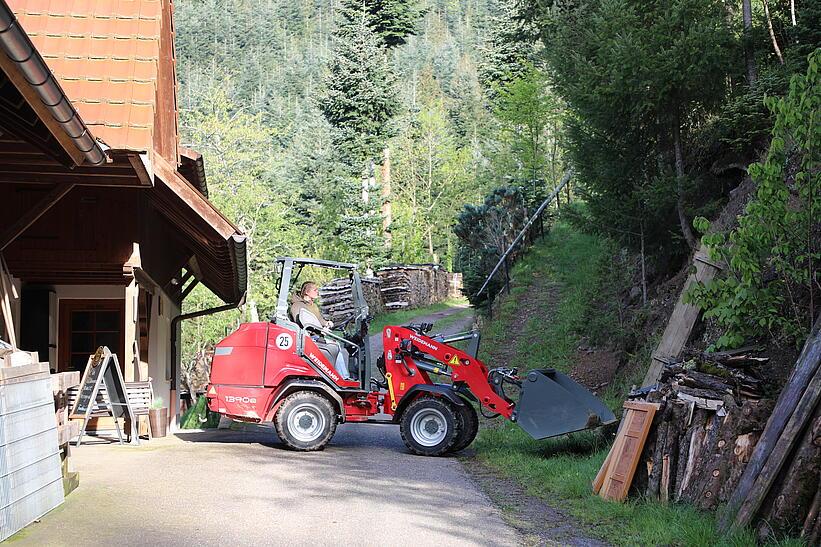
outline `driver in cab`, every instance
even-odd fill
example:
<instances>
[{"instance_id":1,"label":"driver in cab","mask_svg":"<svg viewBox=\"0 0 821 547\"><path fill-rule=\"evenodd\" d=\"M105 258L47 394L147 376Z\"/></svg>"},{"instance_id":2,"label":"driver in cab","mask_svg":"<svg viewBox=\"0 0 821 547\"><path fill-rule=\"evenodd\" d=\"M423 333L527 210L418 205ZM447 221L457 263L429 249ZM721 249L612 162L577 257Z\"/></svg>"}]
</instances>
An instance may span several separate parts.
<instances>
[{"instance_id":1,"label":"driver in cab","mask_svg":"<svg viewBox=\"0 0 821 547\"><path fill-rule=\"evenodd\" d=\"M310 326L328 332L335 326L333 322L324 318L316 302L319 295L319 288L316 282L306 281L294 297L290 309L290 313L293 319L304 328ZM326 339L325 344L327 349L334 355L334 366L339 374L346 379L351 379L347 364L346 356L347 352L335 341Z\"/></svg>"}]
</instances>

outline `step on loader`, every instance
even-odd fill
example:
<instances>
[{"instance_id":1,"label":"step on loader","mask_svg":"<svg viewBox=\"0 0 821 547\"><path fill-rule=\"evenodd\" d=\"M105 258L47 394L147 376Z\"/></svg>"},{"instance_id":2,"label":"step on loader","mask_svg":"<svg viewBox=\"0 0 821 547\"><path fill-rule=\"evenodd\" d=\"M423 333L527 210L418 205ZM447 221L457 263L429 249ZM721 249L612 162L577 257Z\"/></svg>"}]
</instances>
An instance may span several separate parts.
<instances>
[{"instance_id":1,"label":"step on loader","mask_svg":"<svg viewBox=\"0 0 821 547\"><path fill-rule=\"evenodd\" d=\"M363 422L399 425L401 435L410 452L434 457L466 448L475 438L479 425L477 406L484 414L499 415L516 423L537 440L612 423L616 417L601 401L567 376L555 370L534 368L521 375L514 368L491 368L477 358L480 336L476 330L453 335L432 334L433 323L383 327L382 353L372 356L368 333L370 317L356 264L286 257L277 259L278 301L271 321L243 324L216 346L206 395L209 409L239 421L273 423L281 441L292 449L303 451L320 450L331 440L339 423ZM304 267L336 270L333 275L347 274L351 282L350 299L345 305L350 316L334 330L319 327L312 321L289 316L289 301ZM344 355L351 378L343 377L336 368L340 354Z\"/></svg>"}]
</instances>

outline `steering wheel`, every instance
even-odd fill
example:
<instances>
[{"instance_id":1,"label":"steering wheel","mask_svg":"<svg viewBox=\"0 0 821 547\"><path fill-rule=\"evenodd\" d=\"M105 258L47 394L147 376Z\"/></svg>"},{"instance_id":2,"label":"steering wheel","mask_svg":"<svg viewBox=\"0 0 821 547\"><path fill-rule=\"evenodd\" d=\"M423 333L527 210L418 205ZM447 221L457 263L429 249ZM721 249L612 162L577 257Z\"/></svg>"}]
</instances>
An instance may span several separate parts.
<instances>
[{"instance_id":1,"label":"steering wheel","mask_svg":"<svg viewBox=\"0 0 821 547\"><path fill-rule=\"evenodd\" d=\"M337 328L341 330L342 329L347 325L354 319L357 318L355 314L350 316L350 317L339 324L334 326L335 330Z\"/></svg>"}]
</instances>

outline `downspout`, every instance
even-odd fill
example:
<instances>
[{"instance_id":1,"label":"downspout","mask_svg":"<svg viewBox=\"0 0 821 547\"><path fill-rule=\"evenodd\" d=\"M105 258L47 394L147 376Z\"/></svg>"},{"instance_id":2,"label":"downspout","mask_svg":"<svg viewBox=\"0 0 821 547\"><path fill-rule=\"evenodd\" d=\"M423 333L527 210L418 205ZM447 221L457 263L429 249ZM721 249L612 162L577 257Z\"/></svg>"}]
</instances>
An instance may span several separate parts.
<instances>
[{"instance_id":1,"label":"downspout","mask_svg":"<svg viewBox=\"0 0 821 547\"><path fill-rule=\"evenodd\" d=\"M171 388L175 391L175 427L179 429L180 421L180 406L181 400L179 387L181 359L178 359L177 346L177 330L183 320L195 318L209 315L238 308L245 304L247 293L245 291L237 302L188 313L178 315L173 318L171 322L171 353L173 373L172 384Z\"/></svg>"}]
</instances>

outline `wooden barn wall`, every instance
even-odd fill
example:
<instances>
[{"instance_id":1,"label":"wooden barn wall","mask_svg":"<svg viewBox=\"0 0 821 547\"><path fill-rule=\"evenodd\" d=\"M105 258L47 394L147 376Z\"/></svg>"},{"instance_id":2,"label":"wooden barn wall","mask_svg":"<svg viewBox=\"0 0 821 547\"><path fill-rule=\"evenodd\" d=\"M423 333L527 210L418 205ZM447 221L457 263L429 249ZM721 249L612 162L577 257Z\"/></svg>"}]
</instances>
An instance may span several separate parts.
<instances>
[{"instance_id":1,"label":"wooden barn wall","mask_svg":"<svg viewBox=\"0 0 821 547\"><path fill-rule=\"evenodd\" d=\"M28 282L55 283L115 283L122 282L122 266L132 253L132 241L137 241L139 231L138 212L140 190L91 187L76 187L56 204L5 250L5 255L12 273ZM8 227L22 212L32 208L49 190L40 186L0 185L0 217L3 227Z\"/></svg>"}]
</instances>

